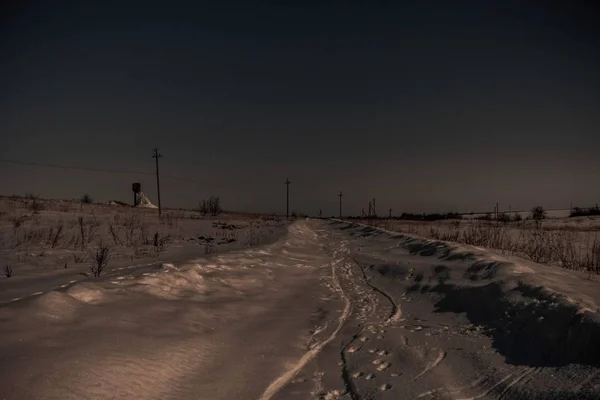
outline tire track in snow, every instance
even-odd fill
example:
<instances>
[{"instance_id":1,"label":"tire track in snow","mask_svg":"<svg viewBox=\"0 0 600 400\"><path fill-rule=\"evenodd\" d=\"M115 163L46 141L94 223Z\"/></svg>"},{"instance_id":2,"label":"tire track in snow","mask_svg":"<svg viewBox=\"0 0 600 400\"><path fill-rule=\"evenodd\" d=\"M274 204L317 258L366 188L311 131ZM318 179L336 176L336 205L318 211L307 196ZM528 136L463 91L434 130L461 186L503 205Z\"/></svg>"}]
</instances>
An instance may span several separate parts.
<instances>
[{"instance_id":1,"label":"tire track in snow","mask_svg":"<svg viewBox=\"0 0 600 400\"><path fill-rule=\"evenodd\" d=\"M509 374L503 378L491 387L484 392L478 395L472 397L457 399L458 400L476 400L485 397L495 389L511 378L514 374Z\"/></svg>"},{"instance_id":2,"label":"tire track in snow","mask_svg":"<svg viewBox=\"0 0 600 400\"><path fill-rule=\"evenodd\" d=\"M259 400L269 400L282 388L291 381L300 370L310 361L316 357L325 346L334 340L349 316L351 312L351 302L349 298L345 293L338 278L336 268L336 264L343 262L343 259L332 262L332 278L336 291L339 292L345 304L343 312L338 321L338 325L328 338L307 352L287 371L273 381L267 388L259 398ZM337 251L333 254L338 255Z\"/></svg>"},{"instance_id":3,"label":"tire track in snow","mask_svg":"<svg viewBox=\"0 0 600 400\"><path fill-rule=\"evenodd\" d=\"M591 374L583 380L578 384L572 387L570 390L575 391L580 391L586 385L598 376L600 375L600 371Z\"/></svg>"},{"instance_id":4,"label":"tire track in snow","mask_svg":"<svg viewBox=\"0 0 600 400\"><path fill-rule=\"evenodd\" d=\"M428 372L439 365L445 357L446 356L446 352L442 350L441 350L437 358L426 367L421 373L414 377L412 381L414 382Z\"/></svg>"},{"instance_id":5,"label":"tire track in snow","mask_svg":"<svg viewBox=\"0 0 600 400\"><path fill-rule=\"evenodd\" d=\"M379 293L387 299L390 303L392 307L390 314L385 322L389 323L397 321L402 315L401 309L399 308L397 304L391 296L384 291L373 285L369 281L363 266L360 262L353 258L353 261L358 265L361 270L364 279L366 284L375 291Z\"/></svg>"},{"instance_id":6,"label":"tire track in snow","mask_svg":"<svg viewBox=\"0 0 600 400\"><path fill-rule=\"evenodd\" d=\"M474 389L488 379L488 377L484 377L473 381L466 385L460 387L452 388L441 387L424 392L418 395L417 398L422 398L428 396L433 396L439 393L446 393L451 394L461 392L466 389Z\"/></svg>"},{"instance_id":7,"label":"tire track in snow","mask_svg":"<svg viewBox=\"0 0 600 400\"><path fill-rule=\"evenodd\" d=\"M360 396L358 395L358 391L348 371L347 365L347 361L345 353L352 344L359 336L362 331L362 326L358 331L346 345L342 349L340 353L342 361L342 378L344 382L347 393L349 394L352 400L360 400Z\"/></svg>"},{"instance_id":8,"label":"tire track in snow","mask_svg":"<svg viewBox=\"0 0 600 400\"><path fill-rule=\"evenodd\" d=\"M534 374L535 374L539 373L540 369L541 368L533 368L527 370L520 375L508 384L506 387L501 393L497 399L497 400L501 400L508 391L515 385L525 378Z\"/></svg>"}]
</instances>

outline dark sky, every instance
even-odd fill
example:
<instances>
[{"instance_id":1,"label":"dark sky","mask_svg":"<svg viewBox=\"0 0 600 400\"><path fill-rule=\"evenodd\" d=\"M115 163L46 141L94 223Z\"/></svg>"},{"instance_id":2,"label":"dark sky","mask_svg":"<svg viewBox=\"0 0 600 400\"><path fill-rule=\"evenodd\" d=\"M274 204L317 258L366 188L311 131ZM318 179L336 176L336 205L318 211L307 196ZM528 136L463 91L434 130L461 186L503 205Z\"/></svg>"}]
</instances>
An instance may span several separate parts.
<instances>
[{"instance_id":1,"label":"dark sky","mask_svg":"<svg viewBox=\"0 0 600 400\"><path fill-rule=\"evenodd\" d=\"M600 14L594 1L531 2L525 1L398 1L396 6L378 6L373 2L263 2L93 1L51 2L45 1L15 1L3 6L0 27L0 159L129 171L154 172L153 147L162 152L161 174L200 182L195 184L165 177L161 182L163 206L194 207L203 196L220 195L226 208L248 211L285 212L285 177L291 179L292 210L309 213L337 214L337 193L343 189L346 213L358 213L375 196L380 212L391 207L397 212L491 210L496 200L504 207L529 209L537 203L549 208L600 203ZM45 197L74 198L87 192L99 201L131 198L131 183L138 180L156 203L154 176L70 170L0 163L1 194L40 193Z\"/></svg>"}]
</instances>

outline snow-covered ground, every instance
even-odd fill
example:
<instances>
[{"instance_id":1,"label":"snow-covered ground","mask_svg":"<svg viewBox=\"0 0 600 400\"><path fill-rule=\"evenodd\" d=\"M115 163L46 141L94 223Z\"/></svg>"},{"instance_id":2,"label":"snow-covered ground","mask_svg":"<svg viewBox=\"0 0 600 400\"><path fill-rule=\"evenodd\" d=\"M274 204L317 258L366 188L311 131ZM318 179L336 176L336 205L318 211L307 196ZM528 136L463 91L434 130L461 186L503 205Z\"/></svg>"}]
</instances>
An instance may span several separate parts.
<instances>
[{"instance_id":1,"label":"snow-covered ground","mask_svg":"<svg viewBox=\"0 0 600 400\"><path fill-rule=\"evenodd\" d=\"M0 310L0 362L3 373L0 398L13 399L499 399L600 399L600 327L599 322L600 284L583 274L506 257L482 249L439 242L339 221L302 220L295 222L279 240L265 245L191 257L190 253L171 253L173 260L162 259L158 265L123 268L99 278L89 278L1 305ZM27 286L27 280L3 279L6 290L12 285Z\"/></svg>"}]
</instances>

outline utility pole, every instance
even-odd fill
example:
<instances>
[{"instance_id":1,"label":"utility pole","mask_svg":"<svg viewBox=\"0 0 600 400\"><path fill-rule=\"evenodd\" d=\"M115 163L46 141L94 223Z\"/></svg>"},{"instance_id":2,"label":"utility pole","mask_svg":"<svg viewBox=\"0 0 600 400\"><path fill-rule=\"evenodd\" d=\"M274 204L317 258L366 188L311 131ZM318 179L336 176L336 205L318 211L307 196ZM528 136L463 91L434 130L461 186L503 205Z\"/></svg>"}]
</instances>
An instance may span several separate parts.
<instances>
[{"instance_id":1,"label":"utility pole","mask_svg":"<svg viewBox=\"0 0 600 400\"><path fill-rule=\"evenodd\" d=\"M285 183L287 187L286 194L286 218L289 219L289 186L291 183L287 177Z\"/></svg>"},{"instance_id":2,"label":"utility pole","mask_svg":"<svg viewBox=\"0 0 600 400\"><path fill-rule=\"evenodd\" d=\"M341 220L342 216L342 200L343 194L341 190L340 193L338 195L340 199L339 202L339 217Z\"/></svg>"},{"instance_id":3,"label":"utility pole","mask_svg":"<svg viewBox=\"0 0 600 400\"><path fill-rule=\"evenodd\" d=\"M374 197L372 201L373 207L373 215L376 219L377 215L375 207L375 199Z\"/></svg>"},{"instance_id":4,"label":"utility pole","mask_svg":"<svg viewBox=\"0 0 600 400\"><path fill-rule=\"evenodd\" d=\"M387 211L389 211L389 217L391 220L392 216L392 209L391 208Z\"/></svg>"},{"instance_id":5,"label":"utility pole","mask_svg":"<svg viewBox=\"0 0 600 400\"><path fill-rule=\"evenodd\" d=\"M160 155L157 148L155 148L153 158L157 159L156 160L156 174L157 184L158 200L158 204L159 218L161 215L161 200L160 193L159 172L159 163L158 159L163 157L161 153Z\"/></svg>"}]
</instances>

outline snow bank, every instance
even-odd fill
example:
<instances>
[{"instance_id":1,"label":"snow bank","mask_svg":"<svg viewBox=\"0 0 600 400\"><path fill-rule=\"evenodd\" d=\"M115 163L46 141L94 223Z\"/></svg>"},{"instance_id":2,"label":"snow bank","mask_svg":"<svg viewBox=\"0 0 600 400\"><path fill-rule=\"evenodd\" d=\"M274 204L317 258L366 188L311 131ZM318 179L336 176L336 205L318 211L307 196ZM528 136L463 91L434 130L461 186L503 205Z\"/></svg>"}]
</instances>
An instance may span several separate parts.
<instances>
[{"instance_id":1,"label":"snow bank","mask_svg":"<svg viewBox=\"0 0 600 400\"><path fill-rule=\"evenodd\" d=\"M380 274L401 282L407 282L407 295L436 296L435 312L465 313L472 323L483 325L491 330L497 347L504 349L519 346L521 350L508 352L515 355L521 353L519 362L541 358L550 363L578 362L600 365L600 283L589 279L586 274L549 266L541 265L514 257L507 257L484 249L447 242L430 240L407 234L400 234L362 225L335 221L333 225L358 239L362 247L361 253L371 252L383 255L386 260L405 260L407 254L412 257L410 264L395 266L389 263L378 265L371 262ZM386 246L386 252L382 252L381 246Z\"/></svg>"}]
</instances>

